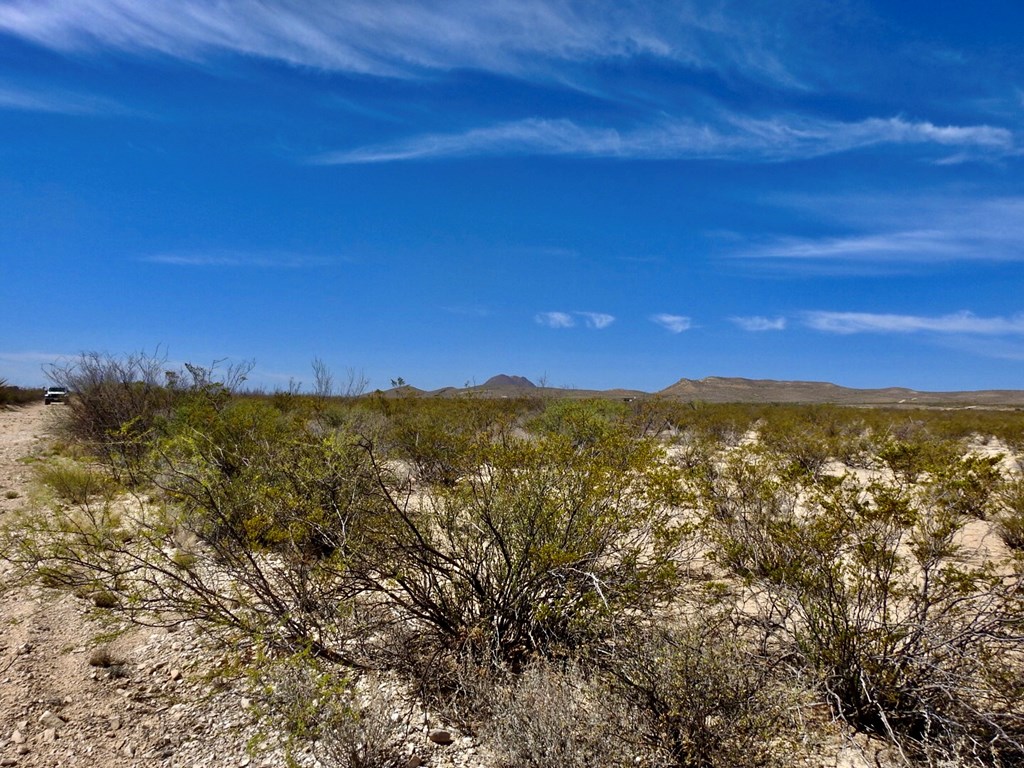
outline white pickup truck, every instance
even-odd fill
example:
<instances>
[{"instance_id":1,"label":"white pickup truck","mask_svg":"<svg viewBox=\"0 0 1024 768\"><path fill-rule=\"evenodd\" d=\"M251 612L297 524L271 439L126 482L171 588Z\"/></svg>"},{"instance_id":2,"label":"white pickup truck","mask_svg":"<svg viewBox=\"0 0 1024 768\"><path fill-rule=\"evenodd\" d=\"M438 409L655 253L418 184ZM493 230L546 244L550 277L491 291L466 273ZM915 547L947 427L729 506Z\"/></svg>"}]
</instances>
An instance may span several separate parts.
<instances>
[{"instance_id":1,"label":"white pickup truck","mask_svg":"<svg viewBox=\"0 0 1024 768\"><path fill-rule=\"evenodd\" d=\"M55 402L61 403L66 402L68 391L65 387L52 386L46 389L44 395L44 403L48 405Z\"/></svg>"}]
</instances>

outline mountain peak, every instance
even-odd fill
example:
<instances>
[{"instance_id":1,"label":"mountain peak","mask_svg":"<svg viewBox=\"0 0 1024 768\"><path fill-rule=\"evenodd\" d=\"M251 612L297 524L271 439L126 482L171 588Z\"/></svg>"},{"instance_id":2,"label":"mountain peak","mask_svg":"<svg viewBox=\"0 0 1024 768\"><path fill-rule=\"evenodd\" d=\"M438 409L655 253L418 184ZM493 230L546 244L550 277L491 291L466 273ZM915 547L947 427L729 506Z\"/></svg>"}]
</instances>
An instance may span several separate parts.
<instances>
[{"instance_id":1,"label":"mountain peak","mask_svg":"<svg viewBox=\"0 0 1024 768\"><path fill-rule=\"evenodd\" d=\"M536 386L528 379L521 376L512 376L505 374L501 374L490 377L482 386L485 387L508 387L533 388Z\"/></svg>"}]
</instances>

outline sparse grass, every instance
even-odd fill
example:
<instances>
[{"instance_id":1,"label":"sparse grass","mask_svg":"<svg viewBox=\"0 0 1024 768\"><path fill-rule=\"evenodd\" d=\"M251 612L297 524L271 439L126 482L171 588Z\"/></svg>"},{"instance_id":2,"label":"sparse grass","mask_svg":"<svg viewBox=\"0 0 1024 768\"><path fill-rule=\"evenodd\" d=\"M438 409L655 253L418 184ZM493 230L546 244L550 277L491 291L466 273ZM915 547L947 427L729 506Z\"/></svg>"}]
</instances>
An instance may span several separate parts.
<instances>
[{"instance_id":1,"label":"sparse grass","mask_svg":"<svg viewBox=\"0 0 1024 768\"><path fill-rule=\"evenodd\" d=\"M116 487L108 475L101 470L94 469L76 462L65 460L51 460L40 465L36 471L37 479L46 487L52 491L59 500L76 505L84 505L96 497L110 497Z\"/></svg>"}]
</instances>

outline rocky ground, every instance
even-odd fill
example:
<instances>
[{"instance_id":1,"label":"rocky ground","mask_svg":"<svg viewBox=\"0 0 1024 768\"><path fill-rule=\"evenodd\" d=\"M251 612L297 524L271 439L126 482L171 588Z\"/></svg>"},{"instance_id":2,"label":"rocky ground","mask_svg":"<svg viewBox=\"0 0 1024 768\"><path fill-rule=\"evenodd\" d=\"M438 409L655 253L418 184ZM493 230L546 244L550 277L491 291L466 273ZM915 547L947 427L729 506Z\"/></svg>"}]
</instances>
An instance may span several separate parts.
<instances>
[{"instance_id":1,"label":"rocky ground","mask_svg":"<svg viewBox=\"0 0 1024 768\"><path fill-rule=\"evenodd\" d=\"M280 764L279 756L251 757L245 745L257 727L236 684L216 678L217 657L186 627L175 633L126 625L86 600L67 593L11 583L12 571L5 563L0 569L4 589L0 595L0 766L235 766ZM60 406L36 406L0 412L0 514L7 518L31 496L32 468L25 459L45 451Z\"/></svg>"}]
</instances>

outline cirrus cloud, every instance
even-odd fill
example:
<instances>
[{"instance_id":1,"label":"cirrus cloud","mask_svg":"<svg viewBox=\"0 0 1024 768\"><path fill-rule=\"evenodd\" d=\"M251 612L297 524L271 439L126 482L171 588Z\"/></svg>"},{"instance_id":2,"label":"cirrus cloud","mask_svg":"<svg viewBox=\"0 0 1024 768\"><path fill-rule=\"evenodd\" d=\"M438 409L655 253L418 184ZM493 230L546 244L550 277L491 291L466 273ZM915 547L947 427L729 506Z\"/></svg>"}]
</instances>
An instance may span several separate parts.
<instances>
[{"instance_id":1,"label":"cirrus cloud","mask_svg":"<svg viewBox=\"0 0 1024 768\"><path fill-rule=\"evenodd\" d=\"M572 316L568 313L557 311L549 311L536 314L534 318L535 322L550 328L570 328L575 326L575 322Z\"/></svg>"},{"instance_id":2,"label":"cirrus cloud","mask_svg":"<svg viewBox=\"0 0 1024 768\"><path fill-rule=\"evenodd\" d=\"M588 328L596 329L600 330L608 327L615 321L615 317L611 314L592 312L576 312L575 314L583 318L585 323Z\"/></svg>"},{"instance_id":3,"label":"cirrus cloud","mask_svg":"<svg viewBox=\"0 0 1024 768\"><path fill-rule=\"evenodd\" d=\"M665 313L661 313L650 316L649 320L671 332L677 334L689 330L692 326L692 321L690 317Z\"/></svg>"},{"instance_id":4,"label":"cirrus cloud","mask_svg":"<svg viewBox=\"0 0 1024 768\"><path fill-rule=\"evenodd\" d=\"M938 316L924 316L878 313L811 311L804 313L804 321L808 327L823 332L846 335L861 333L898 333L905 334L923 332L946 334L962 334L996 336L1001 335L1024 335L1024 314L1018 314L1011 317L980 317L968 311L964 311Z\"/></svg>"},{"instance_id":5,"label":"cirrus cloud","mask_svg":"<svg viewBox=\"0 0 1024 768\"><path fill-rule=\"evenodd\" d=\"M913 122L897 117L845 122L788 115L765 118L752 118L726 114L701 122L682 118L629 129L582 125L568 119L530 118L451 133L423 134L392 143L325 153L312 158L313 164L360 164L477 156L534 155L657 160L694 159L782 162L815 158L883 145L904 145L942 149L954 147L979 156L1004 155L1017 152L1013 134L1005 128L987 125L939 126L927 121Z\"/></svg>"},{"instance_id":6,"label":"cirrus cloud","mask_svg":"<svg viewBox=\"0 0 1024 768\"><path fill-rule=\"evenodd\" d=\"M771 318L760 316L750 316L748 317L731 317L732 322L745 331L755 332L774 331L780 331L786 329L787 321L785 317L779 317Z\"/></svg>"},{"instance_id":7,"label":"cirrus cloud","mask_svg":"<svg viewBox=\"0 0 1024 768\"><path fill-rule=\"evenodd\" d=\"M473 0L347 0L341 3L330 0L145 0L3 0L0 4L0 31L63 52L114 50L139 55L156 54L200 62L222 52L280 61L299 66L383 76L413 77L423 72L466 68L515 75L545 73L546 65L643 58L673 62L697 69L743 74L750 79L800 87L777 54L774 38L752 13L727 13L715 3L641 2L637 0L524 0L484 3Z\"/></svg>"},{"instance_id":8,"label":"cirrus cloud","mask_svg":"<svg viewBox=\"0 0 1024 768\"><path fill-rule=\"evenodd\" d=\"M581 318L584 326L589 329L602 330L610 326L617 319L612 315L605 313L582 311L569 312L557 311L540 312L534 316L535 322L546 327L558 329L575 327L577 323L576 318Z\"/></svg>"}]
</instances>

